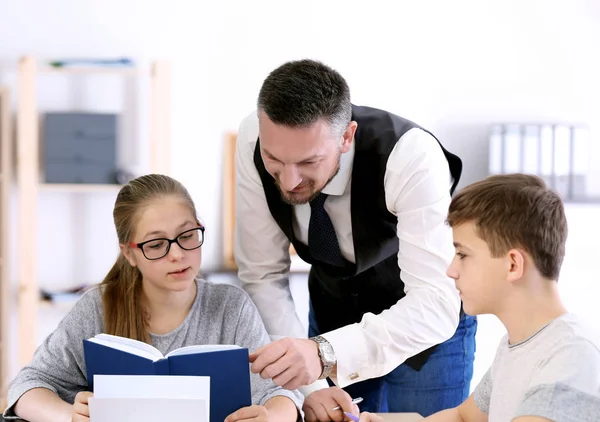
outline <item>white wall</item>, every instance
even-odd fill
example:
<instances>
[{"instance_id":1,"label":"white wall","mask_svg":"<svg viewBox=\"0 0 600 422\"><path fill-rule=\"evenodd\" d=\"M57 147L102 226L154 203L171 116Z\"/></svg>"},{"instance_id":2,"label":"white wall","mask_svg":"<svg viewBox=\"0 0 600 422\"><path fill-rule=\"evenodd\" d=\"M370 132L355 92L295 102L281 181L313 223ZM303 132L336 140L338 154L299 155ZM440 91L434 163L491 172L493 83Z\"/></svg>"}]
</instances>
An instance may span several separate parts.
<instances>
[{"instance_id":1,"label":"white wall","mask_svg":"<svg viewBox=\"0 0 600 422\"><path fill-rule=\"evenodd\" d=\"M306 0L302 2L224 0L214 1L55 0L24 0L0 2L0 82L15 86L15 63L23 53L49 57L110 56L131 56L142 61L165 57L173 61L173 175L188 187L208 228L203 268L217 269L221 258L221 145L224 132L236 129L240 119L253 109L260 84L269 71L286 60L308 57L320 59L340 70L350 84L354 102L388 109L432 129L449 148L463 157L465 168L461 186L485 176L487 168L487 130L490 122L572 122L589 124L597 148L600 135L600 49L596 46L600 36L600 1L582 0L411 1L388 1ZM116 255L116 243L110 217L114 194L86 197L45 193L40 200L40 283L47 288L62 288L100 280ZM97 90L85 103L104 106L112 100ZM48 92L43 99L50 107L66 100ZM64 217L73 216L84 225L75 233ZM495 335L493 341L482 341L479 348L495 347ZM591 297L587 307L596 309ZM600 174L593 179L600 185Z\"/></svg>"},{"instance_id":2,"label":"white wall","mask_svg":"<svg viewBox=\"0 0 600 422\"><path fill-rule=\"evenodd\" d=\"M51 57L128 55L143 60L163 57L173 60L173 174L188 186L210 231L205 250L205 269L216 268L220 261L221 140L225 131L236 129L240 119L253 109L260 84L268 72L285 60L306 57L321 59L340 70L350 83L354 102L386 108L414 120L431 129L466 161L462 185L484 176L487 168L487 131L490 121L564 121L590 124L593 138L600 136L599 106L600 90L600 51L595 43L600 39L600 3L596 1L444 1L398 2L318 1L305 1L299 6L288 2L266 1L193 2L58 0L49 3L38 0L5 2L0 11L0 58L3 80L13 84L15 60L24 53ZM112 233L99 232L103 245L110 244ZM86 103L104 101L98 94Z\"/></svg>"}]
</instances>

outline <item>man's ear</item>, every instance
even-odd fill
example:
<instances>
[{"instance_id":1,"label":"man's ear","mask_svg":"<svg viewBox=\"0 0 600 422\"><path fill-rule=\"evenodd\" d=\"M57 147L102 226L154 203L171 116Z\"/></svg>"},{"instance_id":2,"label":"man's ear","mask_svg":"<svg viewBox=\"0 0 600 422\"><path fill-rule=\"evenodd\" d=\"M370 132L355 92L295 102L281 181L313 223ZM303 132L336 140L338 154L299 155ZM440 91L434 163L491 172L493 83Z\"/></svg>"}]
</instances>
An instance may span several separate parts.
<instances>
[{"instance_id":1,"label":"man's ear","mask_svg":"<svg viewBox=\"0 0 600 422\"><path fill-rule=\"evenodd\" d=\"M120 244L120 250L123 255L128 261L132 267L136 267L137 263L135 259L135 256L133 255L131 247L127 245Z\"/></svg>"},{"instance_id":2,"label":"man's ear","mask_svg":"<svg viewBox=\"0 0 600 422\"><path fill-rule=\"evenodd\" d=\"M506 258L507 260L508 271L507 274L507 280L512 283L518 282L522 278L525 271L525 256L522 250L516 249L512 249L508 251Z\"/></svg>"},{"instance_id":3,"label":"man's ear","mask_svg":"<svg viewBox=\"0 0 600 422\"><path fill-rule=\"evenodd\" d=\"M340 147L340 152L345 153L349 151L351 147L358 124L356 121L351 121L344 132L342 136Z\"/></svg>"}]
</instances>

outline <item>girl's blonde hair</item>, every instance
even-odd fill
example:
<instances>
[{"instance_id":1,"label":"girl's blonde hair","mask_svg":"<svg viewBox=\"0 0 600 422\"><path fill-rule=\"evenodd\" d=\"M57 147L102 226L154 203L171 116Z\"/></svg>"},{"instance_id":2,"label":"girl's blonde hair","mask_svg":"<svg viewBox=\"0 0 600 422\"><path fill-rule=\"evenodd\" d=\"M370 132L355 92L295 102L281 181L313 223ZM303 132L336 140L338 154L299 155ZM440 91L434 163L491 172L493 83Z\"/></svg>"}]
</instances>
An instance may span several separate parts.
<instances>
[{"instance_id":1,"label":"girl's blonde hair","mask_svg":"<svg viewBox=\"0 0 600 422\"><path fill-rule=\"evenodd\" d=\"M142 275L137 267L133 267L121 252L115 263L102 282L102 298L104 313L104 332L110 334L138 340L150 343L150 336L148 330L148 319L142 298ZM131 240L141 212L151 201L161 197L174 196L180 197L189 207L195 218L197 216L195 206L188 191L181 183L170 177L158 174L150 174L135 179L123 186L119 192L114 206L113 217L119 243L128 244Z\"/></svg>"}]
</instances>

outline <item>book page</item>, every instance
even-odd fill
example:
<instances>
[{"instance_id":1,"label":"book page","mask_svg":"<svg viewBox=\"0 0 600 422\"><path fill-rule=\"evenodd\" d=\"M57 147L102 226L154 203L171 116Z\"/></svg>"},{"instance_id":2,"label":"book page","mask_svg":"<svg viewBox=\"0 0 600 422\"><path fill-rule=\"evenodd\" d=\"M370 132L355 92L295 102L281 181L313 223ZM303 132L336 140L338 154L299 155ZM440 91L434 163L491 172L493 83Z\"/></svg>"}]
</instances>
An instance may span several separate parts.
<instances>
[{"instance_id":1,"label":"book page","mask_svg":"<svg viewBox=\"0 0 600 422\"><path fill-rule=\"evenodd\" d=\"M239 349L241 346L233 345L194 345L188 346L182 348L176 349L167 354L165 357L194 354L199 353L203 353L216 351L227 350Z\"/></svg>"},{"instance_id":2,"label":"book page","mask_svg":"<svg viewBox=\"0 0 600 422\"><path fill-rule=\"evenodd\" d=\"M157 376L113 375L94 375L94 396L90 401L91 421L102 420L113 422L117 420L109 417L101 418L102 412L110 412L111 416L122 415L127 410L133 413L127 414L128 418L119 419L127 422L140 421L146 422L153 421L209 421L210 387L210 378L205 376L175 376L161 375ZM91 400L96 402L94 411L92 411ZM120 405L125 407L119 407L119 413L114 411ZM155 418L160 414L161 418Z\"/></svg>"},{"instance_id":3,"label":"book page","mask_svg":"<svg viewBox=\"0 0 600 422\"><path fill-rule=\"evenodd\" d=\"M158 349L154 348L153 346L143 342L122 337L105 334L99 334L88 340L111 348L129 353L155 361L163 358L163 356Z\"/></svg>"},{"instance_id":4,"label":"book page","mask_svg":"<svg viewBox=\"0 0 600 422\"><path fill-rule=\"evenodd\" d=\"M123 398L158 399L162 398L175 399L198 399L205 400L210 403L210 377L204 376L180 376L158 375L94 375L94 398Z\"/></svg>"},{"instance_id":5,"label":"book page","mask_svg":"<svg viewBox=\"0 0 600 422\"><path fill-rule=\"evenodd\" d=\"M165 398L154 399L140 398L96 398L94 397L89 399L90 420L94 422L162 422L166 421L189 422L209 422L209 404L207 400L191 399Z\"/></svg>"}]
</instances>

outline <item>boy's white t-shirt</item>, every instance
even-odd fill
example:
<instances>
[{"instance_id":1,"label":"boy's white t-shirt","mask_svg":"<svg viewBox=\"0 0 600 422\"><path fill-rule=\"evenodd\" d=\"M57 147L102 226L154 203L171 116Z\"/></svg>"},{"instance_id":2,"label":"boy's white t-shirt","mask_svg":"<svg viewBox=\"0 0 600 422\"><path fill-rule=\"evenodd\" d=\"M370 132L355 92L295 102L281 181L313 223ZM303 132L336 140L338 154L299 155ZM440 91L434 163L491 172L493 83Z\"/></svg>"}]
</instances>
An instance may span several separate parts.
<instances>
[{"instance_id":1,"label":"boy's white t-shirt","mask_svg":"<svg viewBox=\"0 0 600 422\"><path fill-rule=\"evenodd\" d=\"M556 422L600 422L600 348L597 341L573 314L566 314L557 318L526 340L514 345L509 345L508 336L504 336L498 348L493 364L474 391L474 399L479 409L488 414L488 422L506 422L520 416L534 416L543 417Z\"/></svg>"}]
</instances>

